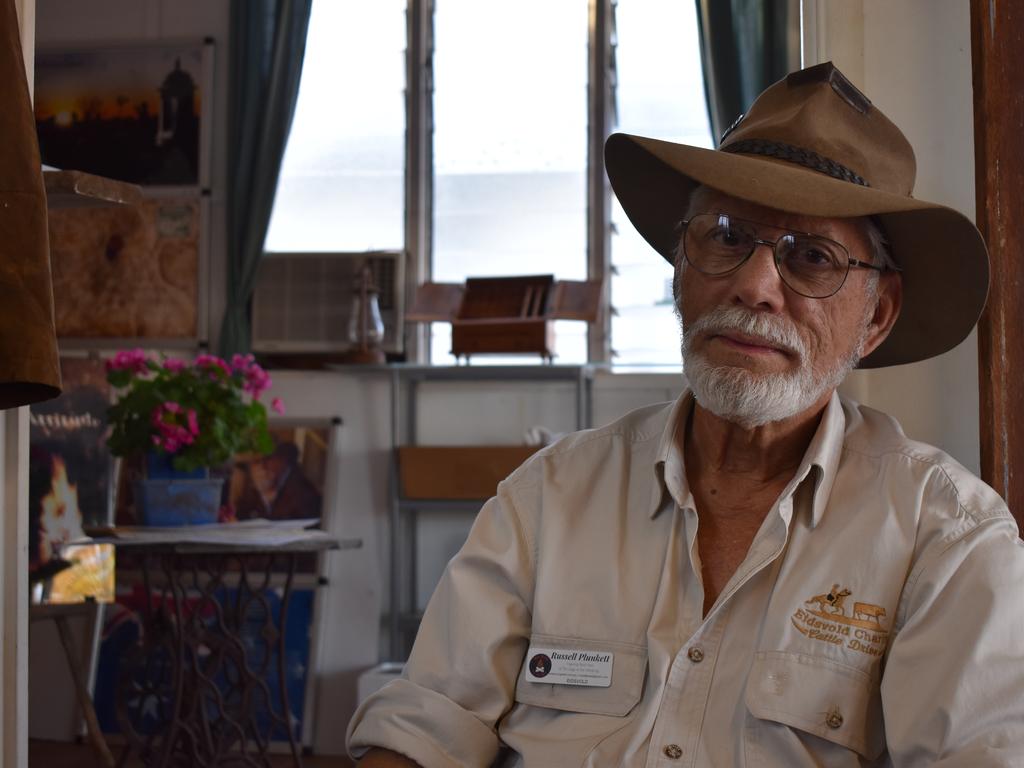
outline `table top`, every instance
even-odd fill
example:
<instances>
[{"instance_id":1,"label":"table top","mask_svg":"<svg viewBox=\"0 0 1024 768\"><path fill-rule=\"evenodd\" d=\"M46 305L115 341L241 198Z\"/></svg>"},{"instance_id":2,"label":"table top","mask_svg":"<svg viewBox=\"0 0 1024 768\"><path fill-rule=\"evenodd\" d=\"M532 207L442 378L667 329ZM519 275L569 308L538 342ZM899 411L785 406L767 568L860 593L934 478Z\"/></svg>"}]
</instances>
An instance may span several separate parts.
<instances>
[{"instance_id":1,"label":"table top","mask_svg":"<svg viewBox=\"0 0 1024 768\"><path fill-rule=\"evenodd\" d=\"M180 553L267 553L315 552L333 549L356 549L362 546L362 539L340 539L322 530L308 527L309 520L281 521L252 520L236 523L168 527L139 526L91 528L86 531L90 539L71 543L109 544L137 551L156 551Z\"/></svg>"}]
</instances>

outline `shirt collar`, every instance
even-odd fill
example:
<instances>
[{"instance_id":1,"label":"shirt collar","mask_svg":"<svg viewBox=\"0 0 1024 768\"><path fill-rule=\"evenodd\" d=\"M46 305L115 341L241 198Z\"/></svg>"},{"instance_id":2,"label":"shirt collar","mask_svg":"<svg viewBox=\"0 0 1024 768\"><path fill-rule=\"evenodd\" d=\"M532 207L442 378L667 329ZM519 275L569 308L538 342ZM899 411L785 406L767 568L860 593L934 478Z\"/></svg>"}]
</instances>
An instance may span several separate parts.
<instances>
[{"instance_id":1,"label":"shirt collar","mask_svg":"<svg viewBox=\"0 0 1024 768\"><path fill-rule=\"evenodd\" d=\"M802 461L785 495L790 496L810 474L814 475L811 527L815 527L823 516L835 479L841 457L845 431L845 417L839 395L835 391L824 410L818 427L805 453ZM676 438L680 430L685 430L694 402L692 394L687 388L670 408L655 458L649 513L650 518L656 516L662 506L665 493L671 493L677 504L684 505L688 500L692 503L685 475L682 451Z\"/></svg>"},{"instance_id":2,"label":"shirt collar","mask_svg":"<svg viewBox=\"0 0 1024 768\"><path fill-rule=\"evenodd\" d=\"M837 392L833 393L824 411L817 430L806 452L797 476L803 478L813 470L815 474L814 480L811 525L812 529L818 524L824 513L839 466L845 437L845 416L840 398Z\"/></svg>"},{"instance_id":3,"label":"shirt collar","mask_svg":"<svg viewBox=\"0 0 1024 768\"><path fill-rule=\"evenodd\" d=\"M677 429L684 432L693 407L694 399L689 389L685 389L670 408L660 442L655 457L649 516L654 518L661 509L665 492L673 493L666 478L666 467L678 467L685 490L685 495L690 496L686 483L681 450L676 439ZM678 504L682 504L686 499L676 498L679 494L672 494Z\"/></svg>"}]
</instances>

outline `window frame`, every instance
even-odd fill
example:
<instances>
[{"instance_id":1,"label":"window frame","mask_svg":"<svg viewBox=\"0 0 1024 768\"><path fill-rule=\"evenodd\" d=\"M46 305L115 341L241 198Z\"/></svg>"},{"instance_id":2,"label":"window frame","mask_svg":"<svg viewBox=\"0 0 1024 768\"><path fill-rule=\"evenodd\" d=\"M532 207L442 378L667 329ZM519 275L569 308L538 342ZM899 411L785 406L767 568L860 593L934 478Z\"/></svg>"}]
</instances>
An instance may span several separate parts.
<instances>
[{"instance_id":1,"label":"window frame","mask_svg":"<svg viewBox=\"0 0 1024 768\"><path fill-rule=\"evenodd\" d=\"M587 67L586 207L586 278L602 282L601 312L597 322L587 325L587 358L589 363L607 363L612 361L611 318L615 310L611 305L612 192L605 171L603 151L605 139L615 127L615 96L616 92L614 22L616 0L588 0ZM403 249L406 261L404 272L404 305L411 306L418 286L431 278L433 271L433 110L434 0L406 0L405 172ZM430 328L426 323L406 323L403 329L402 345L408 361L423 364L430 361ZM287 257L291 251L274 251L275 258Z\"/></svg>"},{"instance_id":2,"label":"window frame","mask_svg":"<svg viewBox=\"0 0 1024 768\"><path fill-rule=\"evenodd\" d=\"M604 140L615 126L615 99L613 20L615 0L588 0L587 166L586 225L587 280L602 280L602 311L597 322L588 325L588 363L611 362L611 316L614 311L610 305L611 191L605 171L603 155ZM410 306L417 286L431 277L433 270L432 235L432 201L434 174L432 158L433 102L434 0L408 0L407 92L406 229L405 247L408 254L406 306ZM409 360L425 364L430 360L429 326L425 324L406 325L406 352Z\"/></svg>"}]
</instances>

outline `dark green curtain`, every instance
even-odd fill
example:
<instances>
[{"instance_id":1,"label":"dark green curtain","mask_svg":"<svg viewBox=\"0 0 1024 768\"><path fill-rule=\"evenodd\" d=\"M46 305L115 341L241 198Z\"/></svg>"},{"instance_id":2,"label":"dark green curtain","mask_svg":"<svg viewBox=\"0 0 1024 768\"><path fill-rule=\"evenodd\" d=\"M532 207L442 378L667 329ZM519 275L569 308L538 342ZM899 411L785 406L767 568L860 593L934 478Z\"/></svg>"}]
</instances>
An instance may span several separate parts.
<instances>
[{"instance_id":1,"label":"dark green curtain","mask_svg":"<svg viewBox=\"0 0 1024 768\"><path fill-rule=\"evenodd\" d=\"M227 202L227 304L219 339L219 348L222 355L248 351L251 343L249 305L267 231L282 160L297 98L312 0L231 0L231 44L229 133L230 139Z\"/></svg>"},{"instance_id":2,"label":"dark green curtain","mask_svg":"<svg viewBox=\"0 0 1024 768\"><path fill-rule=\"evenodd\" d=\"M712 133L717 146L723 134L750 106L758 94L768 86L799 67L799 0L696 0L703 68Z\"/></svg>"}]
</instances>

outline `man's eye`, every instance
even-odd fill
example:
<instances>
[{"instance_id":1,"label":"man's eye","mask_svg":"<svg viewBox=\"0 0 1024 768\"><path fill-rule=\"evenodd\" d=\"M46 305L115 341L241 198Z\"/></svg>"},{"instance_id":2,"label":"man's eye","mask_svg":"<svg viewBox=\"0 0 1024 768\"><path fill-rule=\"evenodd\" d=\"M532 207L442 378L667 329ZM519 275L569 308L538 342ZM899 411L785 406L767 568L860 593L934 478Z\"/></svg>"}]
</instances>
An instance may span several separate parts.
<instances>
[{"instance_id":1,"label":"man's eye","mask_svg":"<svg viewBox=\"0 0 1024 768\"><path fill-rule=\"evenodd\" d=\"M808 268L817 268L822 269L835 267L837 263L836 259L834 255L825 250L810 246L795 250L790 256L790 260L801 267Z\"/></svg>"},{"instance_id":2,"label":"man's eye","mask_svg":"<svg viewBox=\"0 0 1024 768\"><path fill-rule=\"evenodd\" d=\"M717 244L729 247L734 247L741 244L743 240L741 233L733 229L725 227L717 227L710 232L709 239Z\"/></svg>"}]
</instances>

